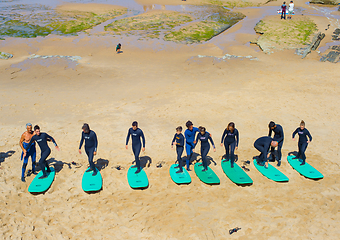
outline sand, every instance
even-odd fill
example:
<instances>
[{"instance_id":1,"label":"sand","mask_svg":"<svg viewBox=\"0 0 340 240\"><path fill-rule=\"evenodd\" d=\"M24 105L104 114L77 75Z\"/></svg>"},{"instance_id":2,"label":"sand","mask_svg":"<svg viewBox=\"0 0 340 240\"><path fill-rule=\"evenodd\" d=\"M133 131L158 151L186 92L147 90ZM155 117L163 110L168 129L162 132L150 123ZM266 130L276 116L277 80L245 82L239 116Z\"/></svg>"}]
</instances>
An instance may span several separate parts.
<instances>
[{"instance_id":1,"label":"sand","mask_svg":"<svg viewBox=\"0 0 340 240\"><path fill-rule=\"evenodd\" d=\"M219 36L223 39L235 33L235 40L217 44L213 41L203 45L179 45L156 51L152 47L143 49L123 43L123 54L115 54L115 40L109 37L94 38L60 37L53 36L28 40L13 39L0 42L0 50L14 54L14 58L0 61L0 107L1 111L0 122L0 191L0 230L3 239L235 239L338 239L339 231L339 138L337 134L339 127L340 108L338 104L340 73L336 64L319 62L320 57L315 51L303 60L291 50L280 51L269 55L263 53L253 46L244 44L256 34L237 33L237 29L243 26L241 22ZM283 163L280 170L291 180L287 183L276 183L264 178L251 163L248 174L254 181L253 186L241 187L233 184L222 171L220 161L225 151L219 144L221 135L228 122L234 121L240 133L238 164L251 159L258 153L253 147L254 140L268 133L268 122L272 120L281 124L285 131L285 141L283 147ZM210 164L221 181L221 185L211 186L203 184L191 170L192 181L190 185L178 186L171 181L168 171L176 156L170 145L176 127L191 119L196 126L205 126L212 135L217 147L217 152L210 151L209 155L218 165ZM26 191L34 176L26 177L27 183L20 182L21 166L19 140L27 122L41 125L42 131L54 136L61 149L59 153L53 148L48 162L57 169L56 177L50 189L45 194L33 195ZM103 177L103 190L95 194L84 193L81 188L81 177L87 166L86 155L78 155L78 146L81 134L81 127L84 122L89 123L91 128L97 133L99 144L96 160ZM135 191L129 187L126 177L127 170L133 160L131 146L125 151L125 138L133 120L137 120L146 137L146 152L141 154L150 183L149 189ZM315 181L304 178L291 168L286 160L287 153L297 150L297 143L291 140L290 136L303 118L314 139L306 151L308 162L324 174L324 179ZM65 60L59 60L47 67L38 64L39 60L25 63L26 71L11 65L23 62L32 53L42 55L70 55L83 57L79 65L72 69ZM258 57L258 61L243 59L216 61L212 58L195 58L199 55L222 56L226 53ZM240 231L230 236L227 230L240 226ZM155 168L158 161L165 161L163 168ZM261 12L256 9L249 16L261 16ZM73 167L72 161L83 164L80 168ZM118 171L115 167L120 164L125 169ZM328 23L326 17L319 24Z\"/></svg>"}]
</instances>

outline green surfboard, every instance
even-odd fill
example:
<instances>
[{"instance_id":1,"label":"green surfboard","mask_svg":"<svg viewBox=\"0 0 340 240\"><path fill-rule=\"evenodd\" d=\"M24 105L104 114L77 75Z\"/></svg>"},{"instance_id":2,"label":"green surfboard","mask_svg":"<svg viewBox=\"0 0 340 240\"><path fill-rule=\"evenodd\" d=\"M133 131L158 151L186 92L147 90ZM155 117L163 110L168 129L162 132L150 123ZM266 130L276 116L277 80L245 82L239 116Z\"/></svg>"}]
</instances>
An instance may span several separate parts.
<instances>
[{"instance_id":1,"label":"green surfboard","mask_svg":"<svg viewBox=\"0 0 340 240\"><path fill-rule=\"evenodd\" d=\"M203 172L202 170L204 169L203 166L198 166L202 163L198 163L198 162L194 165L194 169L197 176L201 181L207 184L219 184L220 182L220 180L213 170L208 166L208 170Z\"/></svg>"},{"instance_id":2,"label":"green surfboard","mask_svg":"<svg viewBox=\"0 0 340 240\"><path fill-rule=\"evenodd\" d=\"M245 173L241 167L239 167L234 161L234 166L235 167L231 168L231 161L226 161L224 162L225 159L222 159L221 164L222 168L224 172L231 181L237 184L252 184L253 182L253 180Z\"/></svg>"},{"instance_id":3,"label":"green surfboard","mask_svg":"<svg viewBox=\"0 0 340 240\"><path fill-rule=\"evenodd\" d=\"M144 188L148 187L149 183L147 176L143 168L141 170L138 174L134 173L137 171L137 168L132 168L132 166L130 166L130 167L127 174L128 182L131 188Z\"/></svg>"},{"instance_id":4,"label":"green surfboard","mask_svg":"<svg viewBox=\"0 0 340 240\"><path fill-rule=\"evenodd\" d=\"M178 166L178 164L172 164L169 170L171 178L176 184L187 184L191 183L191 178L187 170L183 167L183 172L181 173L175 173L180 169L178 168L174 168Z\"/></svg>"},{"instance_id":5,"label":"green surfboard","mask_svg":"<svg viewBox=\"0 0 340 240\"><path fill-rule=\"evenodd\" d=\"M55 176L55 169L52 167L50 167L51 172L49 173L47 173L48 177L43 179L39 179L43 174L43 172L41 171L37 174L31 183L28 189L29 192L32 193L41 193L47 191L48 189L51 185L54 180Z\"/></svg>"},{"instance_id":6,"label":"green surfboard","mask_svg":"<svg viewBox=\"0 0 340 240\"><path fill-rule=\"evenodd\" d=\"M269 163L268 164L268 168L266 168L263 166L258 165L256 160L255 158L253 162L257 170L266 177L271 180L278 182L285 182L289 181L288 177L287 177L281 172L276 168Z\"/></svg>"},{"instance_id":7,"label":"green surfboard","mask_svg":"<svg viewBox=\"0 0 340 240\"><path fill-rule=\"evenodd\" d=\"M97 173L94 177L93 175L92 177L93 171L87 172L85 171L82 178L82 187L83 191L88 192L98 191L102 189L102 178L101 174L97 168ZM89 169L88 167L87 171Z\"/></svg>"},{"instance_id":8,"label":"green surfboard","mask_svg":"<svg viewBox=\"0 0 340 240\"><path fill-rule=\"evenodd\" d=\"M292 167L294 169L302 175L306 177L306 178L315 179L320 179L324 177L321 173L312 166L306 162L303 166L300 165L302 161L301 159L292 159L296 156L292 155L286 157L289 163Z\"/></svg>"}]
</instances>

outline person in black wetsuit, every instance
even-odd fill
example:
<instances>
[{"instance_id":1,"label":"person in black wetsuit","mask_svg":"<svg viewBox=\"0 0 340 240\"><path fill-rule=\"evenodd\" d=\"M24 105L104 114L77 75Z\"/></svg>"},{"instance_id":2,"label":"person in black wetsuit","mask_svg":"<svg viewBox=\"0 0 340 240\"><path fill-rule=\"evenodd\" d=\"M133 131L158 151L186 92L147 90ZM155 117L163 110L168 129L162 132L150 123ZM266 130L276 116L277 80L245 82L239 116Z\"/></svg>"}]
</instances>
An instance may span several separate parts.
<instances>
[{"instance_id":1,"label":"person in black wetsuit","mask_svg":"<svg viewBox=\"0 0 340 240\"><path fill-rule=\"evenodd\" d=\"M270 147L274 147L278 146L278 142L274 140L271 137L267 136L266 136L258 138L254 143L254 147L261 153L258 157L257 160L258 165L268 167L268 159L271 153L269 151Z\"/></svg>"},{"instance_id":2,"label":"person in black wetsuit","mask_svg":"<svg viewBox=\"0 0 340 240\"><path fill-rule=\"evenodd\" d=\"M135 161L136 165L133 166L134 168L137 167L137 169L136 173L139 173L141 170L139 156L141 149L141 142L140 138L142 138L143 144L142 152L143 151L144 153L145 149L145 138L142 130L138 128L138 124L136 120L132 123L132 127L128 130L128 132L126 140L126 149L128 149L128 144L130 136L131 134L132 142L132 149L135 157Z\"/></svg>"},{"instance_id":3,"label":"person in black wetsuit","mask_svg":"<svg viewBox=\"0 0 340 240\"><path fill-rule=\"evenodd\" d=\"M297 159L301 158L302 159L302 163L299 165L304 165L306 159L305 152L309 143L312 141L312 137L308 130L305 127L305 122L302 120L300 124L300 127L295 130L292 135L292 139L295 140L295 135L297 134L299 135L298 148L299 151L297 156L294 158L292 159ZM308 141L307 139L307 135L309 139Z\"/></svg>"},{"instance_id":4,"label":"person in black wetsuit","mask_svg":"<svg viewBox=\"0 0 340 240\"><path fill-rule=\"evenodd\" d=\"M202 164L199 165L202 166L203 164L204 169L201 171L205 171L209 170L206 168L208 167L206 158L208 153L210 149L210 145L208 141L209 139L214 149L214 153L216 150L216 149L213 141L209 133L207 132L205 127L200 126L199 129L200 132L198 134L196 138L195 145L194 147L196 147L199 139L201 142L201 148ZM194 152L194 149L193 150Z\"/></svg>"},{"instance_id":5,"label":"person in black wetsuit","mask_svg":"<svg viewBox=\"0 0 340 240\"><path fill-rule=\"evenodd\" d=\"M47 172L51 172L51 171L46 161L47 157L50 155L51 151L47 143L47 141L51 141L54 143L55 147L58 151L60 150L56 142L53 137L52 137L46 133L44 133L40 132L40 128L37 124L34 128L35 134L31 139L28 145L26 146L23 157L25 157L28 149L30 148L31 144L35 141L37 142L41 150L41 157L39 161L39 166L40 166L43 173L43 175L38 179L42 179L47 177Z\"/></svg>"},{"instance_id":6,"label":"person in black wetsuit","mask_svg":"<svg viewBox=\"0 0 340 240\"><path fill-rule=\"evenodd\" d=\"M94 171L93 172L92 176L94 176L97 174L97 170L93 161L93 159L97 152L97 148L98 144L96 133L90 129L89 125L86 123L85 122L81 130L83 130L79 147L79 154L81 154L81 148L83 144L83 143L85 139L85 151L88 157L88 159L90 167L86 172Z\"/></svg>"},{"instance_id":7,"label":"person in black wetsuit","mask_svg":"<svg viewBox=\"0 0 340 240\"><path fill-rule=\"evenodd\" d=\"M235 157L234 154L235 148L236 150L238 149L239 137L239 133L237 129L235 128L235 124L232 122L230 122L224 132L222 136L221 143L221 147L223 143L224 140L224 144L226 151L226 159L222 161L225 162L231 160L231 168L235 167L234 166ZM229 150L230 152L231 157L229 159Z\"/></svg>"},{"instance_id":8,"label":"person in black wetsuit","mask_svg":"<svg viewBox=\"0 0 340 240\"><path fill-rule=\"evenodd\" d=\"M274 135L273 140L278 142L277 150L278 156L277 163L278 161L277 166L280 166L281 164L282 153L281 151L284 139L284 134L282 126L278 124L274 124L276 123L272 121L269 124L269 132L268 136L271 137L273 131L274 133ZM275 161L275 154L274 147L272 147L271 150L271 155L273 160Z\"/></svg>"},{"instance_id":9,"label":"person in black wetsuit","mask_svg":"<svg viewBox=\"0 0 340 240\"><path fill-rule=\"evenodd\" d=\"M175 173L179 173L183 172L182 161L181 157L183 153L184 147L184 143L185 139L182 133L182 127L180 126L176 128L176 133L172 141L171 148L173 148L173 145L176 145L176 149L177 155L178 166L175 168L179 168L179 170Z\"/></svg>"}]
</instances>

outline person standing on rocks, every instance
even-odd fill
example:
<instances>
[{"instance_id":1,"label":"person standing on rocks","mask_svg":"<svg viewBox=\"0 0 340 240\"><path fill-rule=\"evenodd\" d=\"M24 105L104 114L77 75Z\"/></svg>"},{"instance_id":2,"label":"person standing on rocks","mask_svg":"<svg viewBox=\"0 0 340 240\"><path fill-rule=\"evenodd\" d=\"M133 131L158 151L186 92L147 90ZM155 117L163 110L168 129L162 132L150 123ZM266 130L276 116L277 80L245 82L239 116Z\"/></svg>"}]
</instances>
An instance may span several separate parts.
<instances>
[{"instance_id":1,"label":"person standing on rocks","mask_svg":"<svg viewBox=\"0 0 340 240\"><path fill-rule=\"evenodd\" d=\"M282 10L281 15L281 19L285 19L286 21L286 11L287 9L286 2L282 2L284 3L281 5L281 12Z\"/></svg>"},{"instance_id":2,"label":"person standing on rocks","mask_svg":"<svg viewBox=\"0 0 340 240\"><path fill-rule=\"evenodd\" d=\"M288 10L288 19L292 19L292 17L294 9L294 5L293 1L290 1L290 2Z\"/></svg>"}]
</instances>

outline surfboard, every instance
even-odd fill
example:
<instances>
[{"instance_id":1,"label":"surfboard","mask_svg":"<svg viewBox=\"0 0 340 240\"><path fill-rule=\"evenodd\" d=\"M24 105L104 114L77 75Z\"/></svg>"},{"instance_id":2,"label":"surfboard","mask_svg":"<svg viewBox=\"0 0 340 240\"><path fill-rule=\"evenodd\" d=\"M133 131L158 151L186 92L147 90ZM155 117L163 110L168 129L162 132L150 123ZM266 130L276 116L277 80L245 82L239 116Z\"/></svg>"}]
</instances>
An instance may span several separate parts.
<instances>
[{"instance_id":1,"label":"surfboard","mask_svg":"<svg viewBox=\"0 0 340 240\"><path fill-rule=\"evenodd\" d=\"M49 173L47 173L47 178L42 179L38 179L43 175L43 172L41 171L37 174L29 186L28 191L31 193L41 193L47 191L51 185L54 180L55 176L55 169L52 167L50 167L51 172Z\"/></svg>"},{"instance_id":2,"label":"surfboard","mask_svg":"<svg viewBox=\"0 0 340 240\"><path fill-rule=\"evenodd\" d=\"M202 163L197 162L194 166L194 170L198 178L203 182L207 184L219 184L220 182L220 180L213 170L208 166L208 170L203 172L201 171L204 169L203 166L198 166Z\"/></svg>"},{"instance_id":3,"label":"surfboard","mask_svg":"<svg viewBox=\"0 0 340 240\"><path fill-rule=\"evenodd\" d=\"M302 161L301 159L292 159L296 156L293 155L289 155L291 156L287 156L288 163L292 166L293 170L294 169L302 175L306 177L306 178L315 179L320 179L324 177L321 173L312 166L306 162L303 166L300 165Z\"/></svg>"},{"instance_id":4,"label":"surfboard","mask_svg":"<svg viewBox=\"0 0 340 240\"><path fill-rule=\"evenodd\" d=\"M143 168L141 170L138 174L134 173L137 171L137 168L132 168L132 166L129 167L127 175L128 182L131 188L144 188L148 187L149 183L147 176Z\"/></svg>"},{"instance_id":5,"label":"surfboard","mask_svg":"<svg viewBox=\"0 0 340 240\"><path fill-rule=\"evenodd\" d=\"M175 173L180 169L178 168L174 168L178 166L178 164L174 164L170 167L169 171L171 178L176 184L187 184L191 183L191 178L187 170L183 167L183 172L181 173Z\"/></svg>"},{"instance_id":6,"label":"surfboard","mask_svg":"<svg viewBox=\"0 0 340 240\"><path fill-rule=\"evenodd\" d=\"M224 162L225 159L222 159L221 164L223 170L227 177L233 182L237 184L252 184L253 182L253 181L243 170L239 165L234 162L234 166L235 167L231 168L231 163L230 161L226 161Z\"/></svg>"},{"instance_id":7,"label":"surfboard","mask_svg":"<svg viewBox=\"0 0 340 240\"><path fill-rule=\"evenodd\" d=\"M253 162L257 170L266 177L271 180L278 182L285 182L289 181L288 177L287 177L281 172L276 168L269 163L268 164L268 168L266 168L263 166L258 165L256 160L255 158Z\"/></svg>"},{"instance_id":8,"label":"surfboard","mask_svg":"<svg viewBox=\"0 0 340 240\"><path fill-rule=\"evenodd\" d=\"M82 187L83 191L87 192L98 191L102 189L102 178L101 174L97 168L97 173L94 177L93 175L92 177L93 171L87 172L85 171L82 178ZM87 171L89 169L88 167Z\"/></svg>"}]
</instances>

